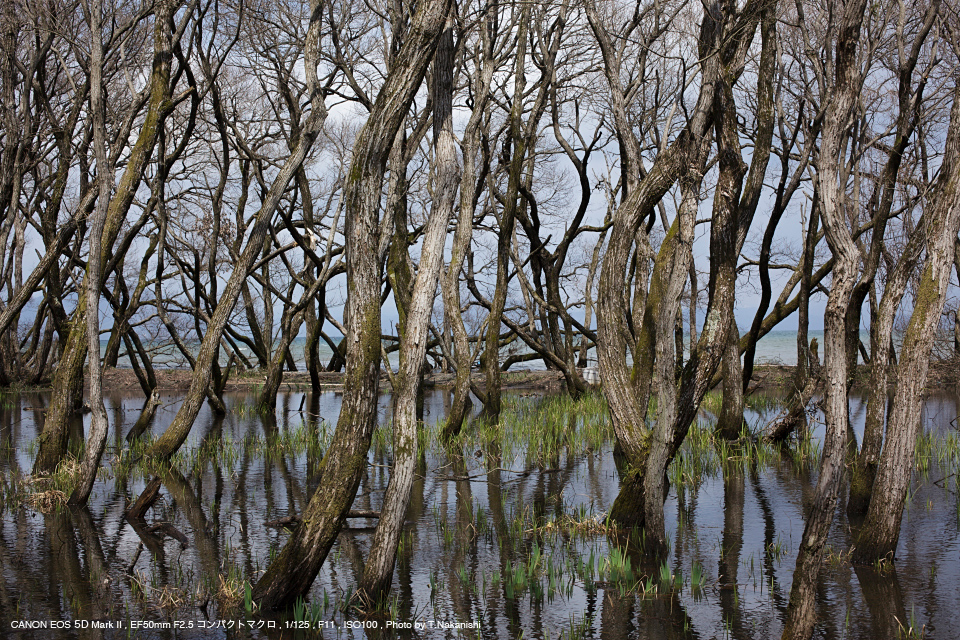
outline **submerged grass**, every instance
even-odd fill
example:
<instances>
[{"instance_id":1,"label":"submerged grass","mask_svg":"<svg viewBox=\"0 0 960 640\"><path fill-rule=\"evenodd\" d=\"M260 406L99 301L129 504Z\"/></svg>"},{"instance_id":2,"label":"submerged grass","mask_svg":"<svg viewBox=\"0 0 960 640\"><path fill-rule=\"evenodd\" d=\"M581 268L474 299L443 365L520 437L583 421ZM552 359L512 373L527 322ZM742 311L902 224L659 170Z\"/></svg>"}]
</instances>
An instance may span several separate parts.
<instances>
[{"instance_id":1,"label":"submerged grass","mask_svg":"<svg viewBox=\"0 0 960 640\"><path fill-rule=\"evenodd\" d=\"M473 421L472 428L463 430L450 446L464 453L465 457L477 457L478 452L483 457L514 461L528 467L548 468L558 466L562 456L576 457L599 449L615 438L605 399L601 392L592 391L575 400L565 394L535 397L512 395L505 395L500 421L496 423L479 419ZM429 442L438 444L438 427L434 425Z\"/></svg>"},{"instance_id":2,"label":"submerged grass","mask_svg":"<svg viewBox=\"0 0 960 640\"><path fill-rule=\"evenodd\" d=\"M743 470L751 467L766 468L780 464L786 452L796 468L803 468L815 464L819 457L819 446L807 429L797 436L791 447L783 448L765 442L753 431L744 426L737 440L726 440L715 433L713 420L700 417L692 426L668 472L671 485L680 489L699 487L706 479L719 476L728 468Z\"/></svg>"}]
</instances>

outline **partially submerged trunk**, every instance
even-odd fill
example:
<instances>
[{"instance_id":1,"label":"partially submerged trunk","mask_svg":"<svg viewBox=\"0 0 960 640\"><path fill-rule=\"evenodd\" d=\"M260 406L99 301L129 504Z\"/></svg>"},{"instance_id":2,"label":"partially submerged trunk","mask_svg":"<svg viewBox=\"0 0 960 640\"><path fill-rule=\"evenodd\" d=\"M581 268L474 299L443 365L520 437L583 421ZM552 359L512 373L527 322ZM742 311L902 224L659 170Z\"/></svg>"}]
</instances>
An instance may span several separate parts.
<instances>
[{"instance_id":1,"label":"partially submerged trunk","mask_svg":"<svg viewBox=\"0 0 960 640\"><path fill-rule=\"evenodd\" d=\"M169 18L180 4L178 0L169 0L158 5L154 23L154 54L150 85L150 95L144 120L120 181L103 215L103 230L98 249L101 253L100 260L103 265L119 234L122 222L130 208L148 162L155 147L164 118L172 108L169 98L171 90L170 83L173 41L169 28ZM38 451L34 466L34 473L48 473L53 471L67 451L69 419L82 399L83 377L83 364L87 356L87 334L86 330L87 296L81 295L71 321L69 334L54 379L51 402L38 443ZM99 367L99 336L95 355L89 359ZM100 281L93 284L98 292L102 284L102 273Z\"/></svg>"},{"instance_id":2,"label":"partially submerged trunk","mask_svg":"<svg viewBox=\"0 0 960 640\"><path fill-rule=\"evenodd\" d=\"M275 178L264 198L245 247L235 263L234 268L214 311L210 318L198 352L190 386L182 405L169 427L148 450L147 455L160 458L168 458L175 453L186 439L207 395L222 336L235 306L244 289L247 277L264 247L273 218L289 183L297 173L319 133L326 118L326 109L316 74L319 57L319 44L321 21L319 0L313 0L310 25L306 35L304 65L309 87L308 94L311 99L311 109L305 120L297 144Z\"/></svg>"},{"instance_id":3,"label":"partially submerged trunk","mask_svg":"<svg viewBox=\"0 0 960 640\"><path fill-rule=\"evenodd\" d=\"M347 280L348 286L346 335L347 361L341 412L331 444L325 455L319 472L322 478L302 517L302 523L253 588L253 598L264 609L279 609L290 605L308 591L338 535L367 465L367 453L375 424L381 348L380 333L380 266L378 252L369 250L379 244L379 206L384 173L391 146L426 71L449 10L448 0L435 0L420 5L394 65L371 110L369 119L357 138L352 164L345 187Z\"/></svg>"},{"instance_id":4,"label":"partially submerged trunk","mask_svg":"<svg viewBox=\"0 0 960 640\"><path fill-rule=\"evenodd\" d=\"M89 361L91 423L82 461L78 482L69 500L71 505L82 506L86 504L93 486L106 440L109 424L103 400L99 328L99 309L103 256L101 246L113 180L113 168L107 159L105 120L105 101L103 93L104 51L102 39L102 4L93 2L89 14L91 41L90 74L91 78L90 102L99 194L96 208L92 217L88 237L89 252L83 290L88 309L95 310L86 315L87 352L90 356ZM157 14L157 48L165 38L161 34L165 33L169 7L168 3L161 3Z\"/></svg>"},{"instance_id":5,"label":"partially submerged trunk","mask_svg":"<svg viewBox=\"0 0 960 640\"><path fill-rule=\"evenodd\" d=\"M104 244L104 232L110 210L116 203L111 198L114 167L107 157L106 130L104 119L105 99L102 89L104 62L104 50L99 38L102 31L102 7L98 4L90 11L91 31L98 42L92 43L91 68L91 109L99 194L96 208L90 223L88 260L84 284L87 309L97 310L86 314L87 347L90 388L89 401L91 420L77 485L69 500L72 505L85 505L93 488L106 442L109 425L103 400L99 314L101 286L106 280L104 263L110 252L112 243ZM132 365L143 390L149 395L157 385L152 366L139 338L128 322L130 316L125 309L119 316L115 315L115 335L122 336ZM155 20L155 50L159 53L173 49L167 23L177 8L177 2L163 2L158 5ZM124 281L120 280L121 297L132 307L130 315L139 307L141 296L146 287L147 264L155 250L158 238L154 236L142 258L138 282L134 295L130 296ZM129 182L119 190L116 197L124 200L132 188ZM119 252L117 272L122 272L123 249ZM138 357L142 360L146 374L140 368ZM115 220L122 214L114 213L111 219Z\"/></svg>"},{"instance_id":6,"label":"partially submerged trunk","mask_svg":"<svg viewBox=\"0 0 960 640\"><path fill-rule=\"evenodd\" d=\"M524 7L520 20L514 80L514 98L509 117L509 137L503 153L508 156L508 182L504 205L500 215L497 240L496 285L489 312L484 340L484 351L481 358L485 382L483 417L493 422L499 422L501 407L500 333L510 280L510 253L520 200L521 183L527 152L528 137L525 133L522 120L524 109L523 101L526 83L527 36L531 12L529 7Z\"/></svg>"},{"instance_id":7,"label":"partially submerged trunk","mask_svg":"<svg viewBox=\"0 0 960 640\"><path fill-rule=\"evenodd\" d=\"M261 390L256 405L263 410L272 410L276 408L277 396L282 379L283 368L289 352L289 348L297 334L302 323L302 313L296 313L292 321L285 318L282 324L284 328L281 334L280 342L271 359L265 378L264 385Z\"/></svg>"},{"instance_id":8,"label":"partially submerged trunk","mask_svg":"<svg viewBox=\"0 0 960 640\"><path fill-rule=\"evenodd\" d=\"M897 385L893 400L866 521L858 534L854 561L867 562L895 555L898 541L903 510L912 475L916 438L921 427L922 403L932 347L940 321L952 269L952 251L960 226L960 90L955 90L942 172L935 188L935 200L927 218L926 262L913 302L913 310L904 338L899 359Z\"/></svg>"},{"instance_id":9,"label":"partially submerged trunk","mask_svg":"<svg viewBox=\"0 0 960 640\"><path fill-rule=\"evenodd\" d=\"M912 232L901 256L893 268L888 262L881 303L877 306L874 282L883 254L887 251L884 241L884 230L890 217L899 183L898 178L904 154L910 144L920 120L919 115L926 78L924 73L914 87L913 75L919 59L921 48L937 19L940 3L936 0L926 7L924 18L908 56L900 56L898 96L899 110L897 114L895 137L869 203L873 225L869 250L866 254L860 282L855 290L847 321L848 329L847 348L849 361L855 364L857 348L861 348L859 334L861 308L868 295L871 302L871 377L862 445L852 467L851 489L848 504L848 514L855 516L862 515L867 510L882 445L884 424L888 408L888 370L894 358L892 340L895 315L926 241L922 220Z\"/></svg>"},{"instance_id":10,"label":"partially submerged trunk","mask_svg":"<svg viewBox=\"0 0 960 640\"><path fill-rule=\"evenodd\" d=\"M739 154L732 89L753 34L763 15L763 64L772 65L775 50L774 3L749 3L739 15L731 8L718 15L706 14L701 29L701 86L699 100L686 129L671 146L662 151L646 176L630 191L615 216L601 274L598 304L598 354L618 445L633 469L626 475L610 517L620 525L644 525L648 541L658 548L666 544L662 502L668 489L665 472L685 436L720 361L732 323L738 252L757 204L766 166L766 154L755 154L742 201L740 192L746 168ZM682 292L688 275L699 188L710 143L708 131L717 128L721 170L715 198L711 236L711 302L703 330L680 377L679 388L675 385L676 367L673 335ZM683 201L678 214L661 245L652 277L631 381L624 360L626 343L624 279L630 248L642 221L651 215L662 196L679 176ZM588 17L602 49L609 83L617 87L616 69L609 66L608 43L596 24L596 17L588 6ZM657 389L657 422L652 435L644 424L654 370ZM772 108L763 112L762 126L771 126ZM770 80L761 83L761 97L771 93ZM737 21L746 20L729 40L725 41ZM618 132L623 138L628 124L617 122ZM709 54L724 41L723 54Z\"/></svg>"},{"instance_id":11,"label":"partially submerged trunk","mask_svg":"<svg viewBox=\"0 0 960 640\"><path fill-rule=\"evenodd\" d=\"M851 467L851 476L847 510L849 515L855 517L865 515L870 503L875 476L881 453L891 397L889 388L890 360L893 332L896 313L926 241L925 223L921 222L910 238L904 251L896 266L888 276L884 292L871 328L871 346L872 360L863 438L858 455Z\"/></svg>"},{"instance_id":12,"label":"partially submerged trunk","mask_svg":"<svg viewBox=\"0 0 960 640\"><path fill-rule=\"evenodd\" d=\"M825 429L820 473L797 557L787 617L782 637L786 639L809 640L816 620L815 598L822 555L834 513L844 465L849 418L848 403L846 340L846 314L858 276L859 252L847 227L845 211L847 195L839 180L844 138L856 104L861 78L856 56L866 0L852 0L843 7L836 35L836 85L824 119L823 132L816 176L822 222L834 259L833 280L824 314L824 364L823 368Z\"/></svg>"},{"instance_id":13,"label":"partially submerged trunk","mask_svg":"<svg viewBox=\"0 0 960 640\"><path fill-rule=\"evenodd\" d=\"M140 415L134 425L126 435L125 440L129 443L140 437L149 427L161 403L158 391L154 390L151 395L145 402Z\"/></svg>"},{"instance_id":14,"label":"partially submerged trunk","mask_svg":"<svg viewBox=\"0 0 960 640\"><path fill-rule=\"evenodd\" d=\"M739 347L739 335L734 322L726 345L724 349L722 364L722 381L721 386L722 396L720 414L717 421L716 431L723 439L734 440L739 438L744 424L744 391L741 383L742 379L742 368Z\"/></svg>"},{"instance_id":15,"label":"partially submerged trunk","mask_svg":"<svg viewBox=\"0 0 960 640\"><path fill-rule=\"evenodd\" d=\"M409 501L417 457L417 400L422 380L421 367L425 355L430 317L432 311L442 260L447 223L452 212L458 182L458 170L452 124L453 68L454 59L453 18L449 16L439 43L433 71L435 178L434 202L425 230L419 265L405 318L401 343L399 369L395 379L394 399L394 458L379 520L358 590L358 596L367 608L376 607L385 601L391 584L397 549Z\"/></svg>"}]
</instances>

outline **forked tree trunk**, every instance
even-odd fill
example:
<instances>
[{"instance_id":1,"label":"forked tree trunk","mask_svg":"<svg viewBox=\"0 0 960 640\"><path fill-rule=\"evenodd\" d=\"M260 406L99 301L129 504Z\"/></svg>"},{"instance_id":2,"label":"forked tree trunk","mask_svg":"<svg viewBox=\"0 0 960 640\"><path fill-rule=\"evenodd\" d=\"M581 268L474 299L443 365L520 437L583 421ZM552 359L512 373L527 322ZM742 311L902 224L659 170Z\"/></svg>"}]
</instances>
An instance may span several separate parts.
<instances>
[{"instance_id":1,"label":"forked tree trunk","mask_svg":"<svg viewBox=\"0 0 960 640\"><path fill-rule=\"evenodd\" d=\"M848 515L855 517L865 515L870 503L877 467L882 451L890 397L888 385L891 343L896 313L925 243L926 222L921 220L908 242L896 266L887 278L883 296L871 327L871 346L872 360L863 438L855 463L851 465L851 474L847 508Z\"/></svg>"},{"instance_id":2,"label":"forked tree trunk","mask_svg":"<svg viewBox=\"0 0 960 640\"><path fill-rule=\"evenodd\" d=\"M435 0L420 4L396 60L373 106L368 120L358 136L344 190L346 221L345 227L348 293L346 315L347 370L345 375L342 408L331 444L321 464L319 485L303 514L301 524L253 589L253 597L263 609L278 609L288 606L308 591L336 538L354 498L367 463L367 453L375 424L381 348L380 307L380 266L378 252L369 249L379 245L379 209L384 172L392 143L421 84L446 18L450 5L449 0Z\"/></svg>"},{"instance_id":3,"label":"forked tree trunk","mask_svg":"<svg viewBox=\"0 0 960 640\"><path fill-rule=\"evenodd\" d=\"M955 88L950 122L941 174L935 189L936 198L927 221L926 262L914 300L913 312L906 331L899 361L897 386L890 413L885 439L866 520L857 538L854 561L867 562L895 555L904 505L912 474L916 438L921 426L922 401L932 347L940 321L952 268L952 249L960 227L960 88Z\"/></svg>"},{"instance_id":4,"label":"forked tree trunk","mask_svg":"<svg viewBox=\"0 0 960 640\"><path fill-rule=\"evenodd\" d=\"M145 118L121 179L106 211L100 248L102 264L115 242L126 214L131 206L145 168L155 147L164 118L172 108L169 98L172 50L173 45L168 22L179 5L179 0L171 0L157 4L154 23L154 51L150 95ZM80 296L70 326L70 331L54 378L51 402L38 443L38 451L34 466L34 473L48 473L54 470L67 451L69 421L82 397L83 377L83 364L87 355L86 322L87 296ZM99 345L95 356L90 359L99 363Z\"/></svg>"},{"instance_id":5,"label":"forked tree trunk","mask_svg":"<svg viewBox=\"0 0 960 640\"><path fill-rule=\"evenodd\" d=\"M701 30L702 81L699 100L686 131L660 155L650 171L625 200L616 214L601 275L598 305L598 353L618 443L634 470L625 477L610 516L621 525L646 527L647 539L659 547L666 542L662 508L667 489L665 472L682 441L719 363L731 323L737 254L741 232L749 226L767 162L761 153L755 156L744 201L740 201L740 187L746 168L738 153L732 95L738 64L742 60L760 18L764 14L764 43L767 65L775 50L772 14L775 3L748 3L738 16L731 6L721 13L705 15ZM634 234L675 178L681 177L684 202L660 249L650 287L633 376L651 378L656 367L658 390L657 423L653 435L643 425L648 395L634 396L635 381L629 385L624 359L624 274ZM711 304L703 330L681 377L679 390L674 387L673 328L687 274L699 183L710 142L704 139L717 120L721 173L714 205L714 218L711 234ZM631 212L629 205L635 206L651 195L657 196ZM707 54L724 43L722 56ZM606 73L612 87L617 81L609 68ZM607 64L604 37L598 37ZM731 30L735 22L745 20L740 29ZM599 31L588 8L592 29ZM657 363L649 361L655 350ZM720 86L721 76L729 85Z\"/></svg>"},{"instance_id":6,"label":"forked tree trunk","mask_svg":"<svg viewBox=\"0 0 960 640\"><path fill-rule=\"evenodd\" d=\"M716 278L711 270L710 289L711 303L728 305L720 314L730 318L729 333L723 355L723 391L718 431L727 439L738 438L744 423L744 400L743 369L740 356L738 327L734 316L735 296L732 291L725 294L717 291L717 284L725 279L735 287L737 263L759 203L771 151L776 117L774 95L777 58L776 10L777 1L764 4L760 10L761 48L757 85L756 135L749 173L745 164L736 127L738 115L731 86L740 72L742 62L737 55L725 57L721 78L725 79L717 93L715 117L721 170L717 188L731 193L722 198L716 197L730 209L728 227L720 235L736 233L736 240L719 238L711 243L711 264L717 263L720 267ZM723 244L729 247L730 260L717 255ZM690 264L692 286L697 271ZM722 224L722 218L715 215L713 225ZM707 349L718 349L721 345L711 345ZM691 338L691 351L694 343Z\"/></svg>"},{"instance_id":7,"label":"forked tree trunk","mask_svg":"<svg viewBox=\"0 0 960 640\"><path fill-rule=\"evenodd\" d=\"M430 317L432 310L442 261L447 224L452 211L459 177L452 125L453 67L454 63L453 18L451 14L440 39L434 63L433 82L435 183L433 207L426 226L419 264L405 319L401 341L399 370L395 379L394 430L394 460L378 523L358 591L358 596L367 608L373 608L384 602L391 584L397 549L409 501L417 457L417 399L422 380L421 367L425 355Z\"/></svg>"},{"instance_id":8,"label":"forked tree trunk","mask_svg":"<svg viewBox=\"0 0 960 640\"><path fill-rule=\"evenodd\" d=\"M851 0L840 8L840 17L836 39L836 85L825 115L817 175L822 221L827 239L834 257L833 280L824 314L824 410L826 422L820 473L797 557L783 639L809 640L816 620L815 604L817 583L823 551L836 506L839 487L844 468L848 422L847 360L845 345L846 312L856 283L859 254L846 225L845 208L846 194L838 180L844 138L856 103L861 80L857 63L857 51L866 0Z\"/></svg>"},{"instance_id":9,"label":"forked tree trunk","mask_svg":"<svg viewBox=\"0 0 960 640\"><path fill-rule=\"evenodd\" d=\"M872 304L871 332L871 377L862 445L851 469L851 479L847 513L854 516L863 514L867 509L882 445L884 424L889 402L887 379L890 362L894 317L924 244L920 223L911 235L906 248L885 283L880 305ZM897 189L899 172L904 154L920 121L919 111L924 103L921 99L926 82L924 75L915 86L913 76L923 44L938 17L939 1L934 0L927 7L923 22L908 56L901 55L898 94L899 109L896 122L896 136L870 202L875 210L869 212L873 220L870 249L848 313L848 360L855 362L862 304L869 294L874 301L874 282L884 250L884 230L891 213Z\"/></svg>"}]
</instances>

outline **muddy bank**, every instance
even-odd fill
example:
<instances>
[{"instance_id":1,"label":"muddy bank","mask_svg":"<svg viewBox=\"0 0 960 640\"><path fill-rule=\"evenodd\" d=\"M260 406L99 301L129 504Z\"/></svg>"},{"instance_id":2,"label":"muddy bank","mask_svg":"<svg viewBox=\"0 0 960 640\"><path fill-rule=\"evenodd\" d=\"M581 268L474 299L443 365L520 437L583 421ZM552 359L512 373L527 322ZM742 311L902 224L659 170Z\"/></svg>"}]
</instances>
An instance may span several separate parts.
<instances>
[{"instance_id":1,"label":"muddy bank","mask_svg":"<svg viewBox=\"0 0 960 640\"><path fill-rule=\"evenodd\" d=\"M562 374L557 371L517 371L519 372L504 372L502 380L504 389L517 390L526 389L548 391L561 390L563 381ZM189 388L191 379L191 370L187 369L156 370L158 391L183 391ZM104 389L139 389L140 385L133 370L112 368L104 371ZM250 371L239 375L231 376L226 386L226 390L250 390L262 385L266 377L261 371ZM308 372L284 372L280 390L299 391L309 389L311 382ZM454 375L447 373L431 373L424 378L426 387L440 388L453 387ZM329 390L342 389L344 374L339 372L324 372L319 375L322 389ZM381 373L381 390L390 390L390 384L386 374ZM483 375L475 371L473 381L482 388L484 384Z\"/></svg>"},{"instance_id":2,"label":"muddy bank","mask_svg":"<svg viewBox=\"0 0 960 640\"><path fill-rule=\"evenodd\" d=\"M536 390L546 392L563 390L563 377L559 371L538 370L534 371L508 371L503 374L503 388L509 390ZM792 365L762 364L755 367L750 387L750 392L789 392L793 387L796 367ZM955 388L960 378L957 365L952 362L937 361L931 364L927 385L929 389ZM156 374L159 391L185 391L190 387L191 369L157 369ZM140 389L137 377L132 369L112 368L104 372L104 389ZM260 370L252 370L239 375L231 375L225 389L231 391L252 390L262 385L266 377ZM283 374L281 390L300 391L308 389L311 383L309 374L304 371L292 372L288 371ZM452 388L454 381L454 373L432 372L425 377L425 386L439 389ZM320 377L321 389L334 390L342 388L344 374L340 372L321 372ZM869 382L869 365L859 365L853 388L864 388ZM484 378L481 372L473 372L473 383L484 388ZM386 373L381 373L381 390L390 390L390 384ZM39 387L40 391L50 387Z\"/></svg>"}]
</instances>

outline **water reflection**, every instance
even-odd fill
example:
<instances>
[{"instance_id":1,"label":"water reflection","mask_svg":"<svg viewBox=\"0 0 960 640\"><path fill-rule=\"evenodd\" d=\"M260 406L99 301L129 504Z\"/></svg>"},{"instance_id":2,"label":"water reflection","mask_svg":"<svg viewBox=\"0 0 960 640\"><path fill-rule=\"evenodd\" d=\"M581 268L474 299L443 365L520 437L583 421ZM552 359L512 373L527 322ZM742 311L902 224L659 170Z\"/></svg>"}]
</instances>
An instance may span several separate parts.
<instances>
[{"instance_id":1,"label":"water reflection","mask_svg":"<svg viewBox=\"0 0 960 640\"><path fill-rule=\"evenodd\" d=\"M781 633L806 505L816 480L816 467L789 454L761 463L744 452L729 450L715 472L672 488L666 507L673 544L669 557L653 560L642 554L636 534L614 537L555 527L564 518L599 521L617 493L619 479L611 443L595 448L562 447L543 459L530 455L541 443L522 448L499 446L494 442L473 440L460 449L429 448L414 483L394 581L395 598L385 620L423 622L419 637L455 637L428 622L481 622L481 632L463 631L463 637L710 638L774 638ZM301 513L316 485L323 451L340 407L338 393L280 395L276 413L265 417L253 410L254 395L226 395L229 412L221 417L205 409L177 466L150 474L105 474L96 487L89 510L58 509L45 514L29 508L5 506L0 528L0 629L14 637L38 637L10 626L19 620L84 620L215 621L237 615L230 602L244 615L242 580L257 577L286 541L287 531L264 523ZM843 509L839 511L828 543L831 549L817 584L818 638L892 638L913 621L930 638L951 638L960 621L957 476L934 460L925 474L916 477L895 568L852 567L843 557L851 542ZM346 614L336 608L352 595L369 548L373 519L351 519L313 587L308 604L320 619L342 624ZM47 401L43 394L23 394L0 405L0 447L4 497L16 494L19 480L31 468L33 448ZM378 510L389 475L390 398L380 397L381 434L376 435L354 509ZM114 391L105 398L111 421L111 461L126 446L125 435L143 413L143 398ZM275 627L243 631L151 629L137 637L303 637L282 633L290 617L268 619ZM928 432L955 434L956 398L935 394L924 409ZM175 413L180 398L163 394L147 433L161 433ZM442 417L451 400L447 391L433 390L426 396L427 429ZM158 498L142 519L123 517L130 504L153 482ZM570 411L558 417L558 430L568 435L582 428L582 416ZM127 637L85 629L71 629L50 637ZM612 579L610 564L616 557L630 566L630 580ZM660 582L661 571L681 577L672 589ZM364 637L367 632L340 628L340 637ZM702 588L694 589L690 578L702 574Z\"/></svg>"}]
</instances>

